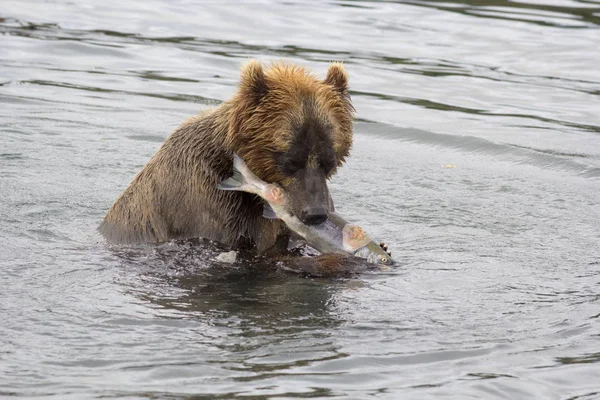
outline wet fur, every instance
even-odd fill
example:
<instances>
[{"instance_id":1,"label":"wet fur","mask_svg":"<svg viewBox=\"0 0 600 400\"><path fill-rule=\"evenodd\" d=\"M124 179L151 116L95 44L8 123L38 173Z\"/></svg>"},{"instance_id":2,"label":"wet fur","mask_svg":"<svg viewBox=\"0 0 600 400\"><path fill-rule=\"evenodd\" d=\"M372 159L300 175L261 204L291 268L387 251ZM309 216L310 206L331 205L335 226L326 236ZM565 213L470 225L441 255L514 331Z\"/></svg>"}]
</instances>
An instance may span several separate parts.
<instances>
[{"instance_id":1,"label":"wet fur","mask_svg":"<svg viewBox=\"0 0 600 400\"><path fill-rule=\"evenodd\" d=\"M281 257L279 264L283 270L294 273L307 276L323 278L331 278L350 277L368 271L380 271L379 266L365 262L365 260L354 256L334 253L330 253L314 257Z\"/></svg>"},{"instance_id":2,"label":"wet fur","mask_svg":"<svg viewBox=\"0 0 600 400\"><path fill-rule=\"evenodd\" d=\"M98 230L110 241L116 243L157 243L175 239L201 237L219 242L232 247L255 247L261 251L283 243L278 237L285 237L289 234L282 221L271 221L262 217L262 201L252 194L217 190L217 184L232 174L232 153L237 152L261 180L288 185L293 184L294 178L288 169L300 168L310 163L326 170L327 177L331 177L348 156L352 141L352 125L353 109L347 92L347 77L342 65L332 63L325 79L321 81L300 67L279 62L264 70L259 62L251 61L242 68L240 88L233 98L219 106L188 120L172 133L156 153L137 175L108 212Z\"/></svg>"}]
</instances>

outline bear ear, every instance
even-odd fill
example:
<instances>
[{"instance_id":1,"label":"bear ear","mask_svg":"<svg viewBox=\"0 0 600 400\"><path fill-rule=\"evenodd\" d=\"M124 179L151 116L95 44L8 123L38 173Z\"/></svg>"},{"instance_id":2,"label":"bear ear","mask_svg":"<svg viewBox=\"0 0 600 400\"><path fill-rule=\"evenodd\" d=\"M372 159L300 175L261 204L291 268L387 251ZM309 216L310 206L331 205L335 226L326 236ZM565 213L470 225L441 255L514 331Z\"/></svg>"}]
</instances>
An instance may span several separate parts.
<instances>
[{"instance_id":1,"label":"bear ear","mask_svg":"<svg viewBox=\"0 0 600 400\"><path fill-rule=\"evenodd\" d=\"M260 62L256 60L250 60L242 67L241 74L241 79L240 90L249 95L257 102L261 100L268 92L268 87L262 66Z\"/></svg>"},{"instance_id":2,"label":"bear ear","mask_svg":"<svg viewBox=\"0 0 600 400\"><path fill-rule=\"evenodd\" d=\"M346 94L348 89L348 77L346 72L342 64L343 63L335 62L331 63L324 81L327 84L331 86L338 92L342 94Z\"/></svg>"}]
</instances>

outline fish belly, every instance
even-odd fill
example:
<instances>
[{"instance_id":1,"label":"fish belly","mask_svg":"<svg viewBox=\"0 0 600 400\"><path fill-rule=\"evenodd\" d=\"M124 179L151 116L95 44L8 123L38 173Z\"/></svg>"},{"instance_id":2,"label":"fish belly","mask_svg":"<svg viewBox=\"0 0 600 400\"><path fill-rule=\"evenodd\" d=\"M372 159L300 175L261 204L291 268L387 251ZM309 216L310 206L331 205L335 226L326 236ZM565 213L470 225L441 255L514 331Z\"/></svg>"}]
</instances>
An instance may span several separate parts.
<instances>
[{"instance_id":1,"label":"fish belly","mask_svg":"<svg viewBox=\"0 0 600 400\"><path fill-rule=\"evenodd\" d=\"M308 244L322 253L329 253L333 252L338 253L347 253L343 245L343 227L338 226L334 221L329 219L320 225L309 226L307 230L307 234L305 238Z\"/></svg>"}]
</instances>

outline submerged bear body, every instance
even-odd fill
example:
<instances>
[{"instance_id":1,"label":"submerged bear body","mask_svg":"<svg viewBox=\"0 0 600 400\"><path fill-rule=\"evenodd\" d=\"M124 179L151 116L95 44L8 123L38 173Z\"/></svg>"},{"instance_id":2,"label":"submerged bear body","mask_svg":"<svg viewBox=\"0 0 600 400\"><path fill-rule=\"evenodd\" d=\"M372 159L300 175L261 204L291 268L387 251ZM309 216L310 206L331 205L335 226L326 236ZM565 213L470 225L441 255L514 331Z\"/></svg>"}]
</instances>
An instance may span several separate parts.
<instances>
[{"instance_id":1,"label":"submerged bear body","mask_svg":"<svg viewBox=\"0 0 600 400\"><path fill-rule=\"evenodd\" d=\"M234 97L215 108L190 119L173 132L112 206L98 230L110 241L116 243L156 243L170 240L200 237L220 242L234 248L244 246L256 247L260 251L267 250L289 234L281 221L272 221L262 217L263 202L259 198L246 193L219 191L216 185L232 173L232 153L238 153L259 177L268 182L281 184L294 200L294 212L307 223L319 223L327 218L327 212L333 207L326 182L344 161L352 145L352 122L353 110L348 94L346 73L341 65L332 63L324 80L320 80L298 66L280 63L265 69L257 61L251 61L242 68L240 88Z\"/></svg>"}]
</instances>

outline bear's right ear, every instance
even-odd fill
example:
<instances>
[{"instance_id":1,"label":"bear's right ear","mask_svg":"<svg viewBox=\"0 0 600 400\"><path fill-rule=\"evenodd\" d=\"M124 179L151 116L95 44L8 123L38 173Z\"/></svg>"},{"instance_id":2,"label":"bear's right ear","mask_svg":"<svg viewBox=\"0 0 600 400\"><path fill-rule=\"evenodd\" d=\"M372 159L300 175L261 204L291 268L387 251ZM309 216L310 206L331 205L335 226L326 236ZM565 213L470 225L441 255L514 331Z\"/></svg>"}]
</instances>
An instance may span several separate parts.
<instances>
[{"instance_id":1,"label":"bear's right ear","mask_svg":"<svg viewBox=\"0 0 600 400\"><path fill-rule=\"evenodd\" d=\"M258 60L250 60L242 67L241 76L240 91L248 95L258 103L268 92L268 87L265 75L264 74L262 66Z\"/></svg>"}]
</instances>

